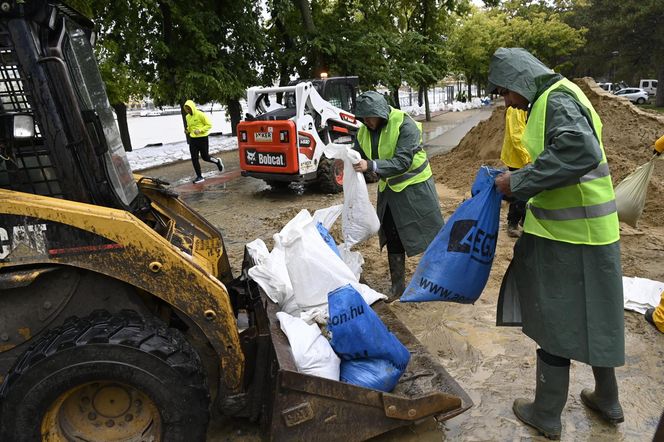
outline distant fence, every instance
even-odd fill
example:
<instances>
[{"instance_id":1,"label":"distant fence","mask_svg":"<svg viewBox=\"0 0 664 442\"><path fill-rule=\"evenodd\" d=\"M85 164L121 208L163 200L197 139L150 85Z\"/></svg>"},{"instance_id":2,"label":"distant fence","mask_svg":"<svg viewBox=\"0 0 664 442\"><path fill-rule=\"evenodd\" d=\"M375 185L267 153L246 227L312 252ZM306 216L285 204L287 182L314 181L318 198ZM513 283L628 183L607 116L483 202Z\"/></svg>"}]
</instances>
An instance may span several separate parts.
<instances>
[{"instance_id":1,"label":"distant fence","mask_svg":"<svg viewBox=\"0 0 664 442\"><path fill-rule=\"evenodd\" d=\"M461 84L461 89L457 86L453 85L442 87L438 87L428 90L429 104L443 103L450 104L457 99L457 94L461 91L467 91L467 87L465 84ZM408 91L400 91L399 98L400 107L407 107L418 106L418 92L412 89ZM473 97L477 96L477 90L475 86L471 86L471 90Z\"/></svg>"}]
</instances>

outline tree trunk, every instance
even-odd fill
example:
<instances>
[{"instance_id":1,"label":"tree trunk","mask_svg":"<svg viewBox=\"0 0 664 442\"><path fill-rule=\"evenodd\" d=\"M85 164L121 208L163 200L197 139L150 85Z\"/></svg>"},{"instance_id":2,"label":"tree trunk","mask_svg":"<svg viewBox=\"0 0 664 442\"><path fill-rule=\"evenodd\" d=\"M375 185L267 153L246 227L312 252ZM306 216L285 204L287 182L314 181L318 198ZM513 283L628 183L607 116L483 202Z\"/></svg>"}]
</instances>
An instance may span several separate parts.
<instances>
[{"instance_id":1,"label":"tree trunk","mask_svg":"<svg viewBox=\"0 0 664 442\"><path fill-rule=\"evenodd\" d=\"M284 53L288 54L292 52L295 45L286 28L280 16L277 14L276 9L272 9L271 17L278 31L278 33L281 37L281 42L283 45ZM290 74L292 66L290 66L283 60L279 62L279 86L286 86L290 80ZM279 104L283 104L283 93L278 93L276 99Z\"/></svg>"},{"instance_id":2,"label":"tree trunk","mask_svg":"<svg viewBox=\"0 0 664 442\"><path fill-rule=\"evenodd\" d=\"M116 115L121 138L125 151L130 152L132 151L132 145L127 122L126 105L121 102L119 103L114 103L111 105L115 111Z\"/></svg>"},{"instance_id":3,"label":"tree trunk","mask_svg":"<svg viewBox=\"0 0 664 442\"><path fill-rule=\"evenodd\" d=\"M420 87L423 91L424 98L425 112L425 117L427 122L431 122L431 115L429 103L427 87L425 86Z\"/></svg>"},{"instance_id":4,"label":"tree trunk","mask_svg":"<svg viewBox=\"0 0 664 442\"><path fill-rule=\"evenodd\" d=\"M307 33L314 34L316 30L314 23L310 4L308 0L294 0L294 2L298 8L301 14L304 28Z\"/></svg>"},{"instance_id":5,"label":"tree trunk","mask_svg":"<svg viewBox=\"0 0 664 442\"><path fill-rule=\"evenodd\" d=\"M423 100L423 93L424 87L420 85L418 87L418 106L421 107L422 107L424 103Z\"/></svg>"},{"instance_id":6,"label":"tree trunk","mask_svg":"<svg viewBox=\"0 0 664 442\"><path fill-rule=\"evenodd\" d=\"M311 39L315 38L317 34L317 30L313 18L312 9L309 0L293 0L301 15L304 29L307 36ZM300 71L301 76L316 76L320 74L323 68L321 52L318 49L311 47L311 60L308 60L307 64L310 70L308 74Z\"/></svg>"},{"instance_id":7,"label":"tree trunk","mask_svg":"<svg viewBox=\"0 0 664 442\"><path fill-rule=\"evenodd\" d=\"M242 111L240 103L238 99L230 99L227 103L227 110L230 116L232 132L232 136L237 136L237 126L241 120L241 111Z\"/></svg>"},{"instance_id":8,"label":"tree trunk","mask_svg":"<svg viewBox=\"0 0 664 442\"><path fill-rule=\"evenodd\" d=\"M400 103L399 90L399 86L397 86L391 91L394 103L394 107L397 109L400 109Z\"/></svg>"}]
</instances>

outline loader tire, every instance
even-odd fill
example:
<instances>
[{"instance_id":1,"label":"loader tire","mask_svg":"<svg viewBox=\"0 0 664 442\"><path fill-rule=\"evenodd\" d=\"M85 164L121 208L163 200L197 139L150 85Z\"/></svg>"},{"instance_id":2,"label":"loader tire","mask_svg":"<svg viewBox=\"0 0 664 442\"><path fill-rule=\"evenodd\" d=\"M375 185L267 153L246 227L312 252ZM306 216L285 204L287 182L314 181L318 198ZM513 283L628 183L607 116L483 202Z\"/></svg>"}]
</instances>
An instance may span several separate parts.
<instances>
[{"instance_id":1,"label":"loader tire","mask_svg":"<svg viewBox=\"0 0 664 442\"><path fill-rule=\"evenodd\" d=\"M333 194L340 193L343 189L343 184L344 166L342 160L334 159L329 159L323 156L319 162L318 171L318 176L319 186L322 192Z\"/></svg>"},{"instance_id":2,"label":"loader tire","mask_svg":"<svg viewBox=\"0 0 664 442\"><path fill-rule=\"evenodd\" d=\"M209 417L209 395L203 368L199 356L178 330L166 328L163 324L144 319L132 310L113 315L105 311L95 311L91 316L84 318L69 318L62 326L49 331L35 342L17 361L0 388L0 440L17 442L41 440L204 441Z\"/></svg>"}]
</instances>

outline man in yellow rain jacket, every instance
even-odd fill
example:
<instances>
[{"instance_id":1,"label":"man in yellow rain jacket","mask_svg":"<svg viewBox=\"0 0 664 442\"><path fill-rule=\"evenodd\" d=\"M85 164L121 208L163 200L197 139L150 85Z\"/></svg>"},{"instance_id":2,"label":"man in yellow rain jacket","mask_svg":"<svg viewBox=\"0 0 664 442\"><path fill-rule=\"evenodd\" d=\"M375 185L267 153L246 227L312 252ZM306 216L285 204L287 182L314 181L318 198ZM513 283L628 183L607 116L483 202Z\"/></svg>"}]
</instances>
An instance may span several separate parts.
<instances>
[{"instance_id":1,"label":"man in yellow rain jacket","mask_svg":"<svg viewBox=\"0 0 664 442\"><path fill-rule=\"evenodd\" d=\"M501 161L512 171L520 169L531 161L529 153L521 143L521 138L525 129L527 112L523 110L511 107L507 107L505 117L506 121L505 126L505 132L503 146L501 152ZM507 229L508 236L515 238L522 236L518 226L523 224L526 211L526 201L518 200L510 201L507 219L508 224Z\"/></svg>"},{"instance_id":2,"label":"man in yellow rain jacket","mask_svg":"<svg viewBox=\"0 0 664 442\"><path fill-rule=\"evenodd\" d=\"M204 161L216 164L220 172L224 167L221 160L217 158L211 158L209 154L209 144L208 135L212 125L208 116L198 109L192 100L187 100L184 105L184 109L186 113L186 120L187 126L185 130L188 137L191 159L196 175L193 183L197 184L204 181L201 171L199 159L199 155Z\"/></svg>"}]
</instances>

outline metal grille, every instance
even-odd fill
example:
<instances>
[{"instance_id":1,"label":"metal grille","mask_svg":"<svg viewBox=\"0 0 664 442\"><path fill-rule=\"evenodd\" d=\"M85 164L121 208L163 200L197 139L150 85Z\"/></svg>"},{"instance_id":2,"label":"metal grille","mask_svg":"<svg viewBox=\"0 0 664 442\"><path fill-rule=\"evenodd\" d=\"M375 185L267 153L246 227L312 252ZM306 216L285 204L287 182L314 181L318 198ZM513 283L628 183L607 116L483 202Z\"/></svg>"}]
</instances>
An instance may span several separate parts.
<instances>
[{"instance_id":1,"label":"metal grille","mask_svg":"<svg viewBox=\"0 0 664 442\"><path fill-rule=\"evenodd\" d=\"M10 36L4 27L0 27L0 117L4 117L4 127L1 131L0 144L0 187L14 190L42 195L62 198L63 196L56 171L49 150L44 144L37 122L35 121L35 136L31 139L14 139L8 118L8 114L19 112L23 114L30 114L35 118L30 102L28 92L24 87L24 80L20 72L16 56Z\"/></svg>"}]
</instances>

